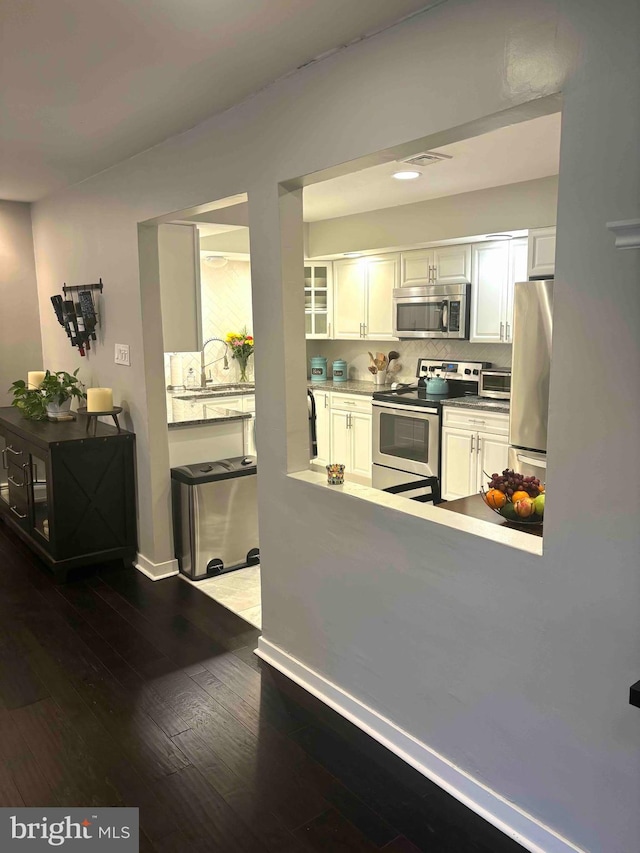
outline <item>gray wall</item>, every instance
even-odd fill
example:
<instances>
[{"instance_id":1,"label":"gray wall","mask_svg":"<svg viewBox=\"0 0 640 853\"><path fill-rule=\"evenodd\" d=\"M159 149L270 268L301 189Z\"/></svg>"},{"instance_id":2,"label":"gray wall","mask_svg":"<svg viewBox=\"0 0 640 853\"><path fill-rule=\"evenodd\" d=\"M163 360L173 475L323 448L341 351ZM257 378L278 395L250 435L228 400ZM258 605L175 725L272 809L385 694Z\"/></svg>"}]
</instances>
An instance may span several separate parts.
<instances>
[{"instance_id":1,"label":"gray wall","mask_svg":"<svg viewBox=\"0 0 640 853\"><path fill-rule=\"evenodd\" d=\"M640 405L640 252L615 250L605 222L640 217L640 101L640 8L634 0L450 0L434 10L297 73L193 130L36 205L34 217L41 303L65 280L104 280L107 342L92 361L94 379L125 395L138 439L141 550L155 561L170 559L168 470L157 281L139 269L137 222L213 199L249 191L260 471L259 486L265 636L527 812L590 851L625 853L638 849L640 789L640 712L628 705L628 686L639 677L640 597L638 504ZM548 512L542 557L295 480L285 473L305 465L306 421L300 194L281 197L276 183L480 118L561 90L565 96L559 185L556 319L549 432ZM47 315L44 330L45 359L73 368L78 362ZM129 371L113 365L113 340L131 342L133 365ZM143 228L145 255L152 256L153 235ZM613 363L624 364L624 381L612 372Z\"/></svg>"},{"instance_id":2,"label":"gray wall","mask_svg":"<svg viewBox=\"0 0 640 853\"><path fill-rule=\"evenodd\" d=\"M381 250L398 246L404 247L427 242L540 227L556 224L558 176L543 178L421 202L308 223L308 257L320 257L352 251Z\"/></svg>"},{"instance_id":3,"label":"gray wall","mask_svg":"<svg viewBox=\"0 0 640 853\"><path fill-rule=\"evenodd\" d=\"M6 390L14 380L27 378L27 371L43 369L42 352L30 205L25 203L0 201L0 406L9 405L13 397ZM52 370L56 369L55 364L47 365Z\"/></svg>"}]
</instances>

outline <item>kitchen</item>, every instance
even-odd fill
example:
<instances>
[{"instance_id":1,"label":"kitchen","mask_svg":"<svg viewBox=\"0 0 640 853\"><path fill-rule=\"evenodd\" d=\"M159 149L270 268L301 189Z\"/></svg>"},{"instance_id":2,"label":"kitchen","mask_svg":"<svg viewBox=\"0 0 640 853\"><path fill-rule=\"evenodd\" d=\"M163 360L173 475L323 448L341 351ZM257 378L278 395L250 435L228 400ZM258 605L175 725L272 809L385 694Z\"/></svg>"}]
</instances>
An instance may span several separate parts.
<instances>
[{"instance_id":1,"label":"kitchen","mask_svg":"<svg viewBox=\"0 0 640 853\"><path fill-rule=\"evenodd\" d=\"M412 163L388 163L304 189L306 241L303 287L310 421L310 468L326 474L326 465L343 465L345 481L422 501L436 491L435 503L454 511L462 499L476 500L471 513L488 522L505 523L477 500L493 474L511 468L544 481L544 457L509 458L510 372L516 336L514 325L515 282L553 278L560 121L556 113L446 146ZM256 474L254 355L248 358L246 377L229 347L228 332L252 329L247 196L240 196L195 212L175 214L158 228L170 461L174 474L174 506L181 505L180 490L204 488L201 466L232 459L238 462L233 474ZM224 513L206 501L208 518L217 517L221 529L238 518L252 517L251 531L242 530L235 548L221 560L205 537L198 541L196 558L187 554L178 522L175 527L176 552L185 578L254 624L260 624L259 550L254 486L232 505L226 492ZM394 173L414 172L412 179L394 179ZM530 525L530 532L541 534L541 525ZM242 477L247 488L255 476ZM198 482L189 479L197 466Z\"/></svg>"},{"instance_id":2,"label":"kitchen","mask_svg":"<svg viewBox=\"0 0 640 853\"><path fill-rule=\"evenodd\" d=\"M482 504L478 491L488 489L492 474L511 469L544 483L546 461L545 450L550 346L550 312L535 325L527 303L520 309L529 319L514 327L515 293L542 289L542 303L534 297L531 306L550 305L550 285L515 286L516 282L553 280L555 249L555 204L552 183L559 159L559 113L417 155L401 163L388 163L304 189L308 247L334 250L305 262L305 312L310 391L313 397L317 451L310 468L322 472L327 464L344 465L345 480L421 500L430 495L431 485L408 489L422 478L435 477L442 508L461 511L454 502L467 498L465 511L489 522L507 523ZM533 396L522 390L517 399L532 404L517 416L521 430L509 426L512 357L523 349L517 365L531 365L518 380L521 389L532 371ZM417 243L409 238L421 228L443 238ZM540 517L515 519L541 535ZM318 218L339 207L341 215L332 224ZM371 210L384 197L393 207ZM539 419L540 434L525 426ZM412 194L399 195L410 185ZM538 493L531 485L531 500Z\"/></svg>"}]
</instances>

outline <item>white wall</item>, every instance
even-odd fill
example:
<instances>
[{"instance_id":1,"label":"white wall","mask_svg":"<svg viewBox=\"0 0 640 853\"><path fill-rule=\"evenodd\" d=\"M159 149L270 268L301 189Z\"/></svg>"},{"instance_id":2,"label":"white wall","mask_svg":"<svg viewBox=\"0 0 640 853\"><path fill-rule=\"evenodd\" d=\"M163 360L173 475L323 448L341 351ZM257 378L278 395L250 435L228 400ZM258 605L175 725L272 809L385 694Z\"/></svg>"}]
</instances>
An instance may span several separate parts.
<instances>
[{"instance_id":1,"label":"white wall","mask_svg":"<svg viewBox=\"0 0 640 853\"><path fill-rule=\"evenodd\" d=\"M159 271L159 278L162 312L163 346L166 352L192 351L198 349L200 345L198 330L198 278L196 265L200 265L200 258L197 249L197 231L194 225L172 224L163 224L158 227Z\"/></svg>"},{"instance_id":2,"label":"white wall","mask_svg":"<svg viewBox=\"0 0 640 853\"><path fill-rule=\"evenodd\" d=\"M308 223L308 257L322 257L350 251L378 250L427 242L540 227L556 224L558 176L539 179L425 201L315 222Z\"/></svg>"},{"instance_id":3,"label":"white wall","mask_svg":"<svg viewBox=\"0 0 640 853\"><path fill-rule=\"evenodd\" d=\"M628 686L637 679L640 641L637 507L639 494L640 366L640 253L615 251L606 221L640 217L640 101L640 6L633 0L450 0L433 11L309 67L199 127L37 205L34 214L41 305L63 280L105 280L106 342L90 361L94 380L120 389L138 436L141 547L151 560L169 559L168 465L161 347L156 344L159 299L151 277L138 269L138 221L246 190L249 194L261 473L259 479L264 635L538 819L593 852L628 853L638 847L640 787L640 714L628 705ZM286 467L304 466L306 440L305 349L303 330L301 193L280 196L276 183L461 124L561 90L565 97L559 189L556 325L549 432L548 513L542 558L285 477ZM44 312L44 358L72 368L79 362ZM113 365L113 340L131 342L134 365L128 372ZM611 375L612 363L625 364L624 382ZM141 229L148 255L154 229Z\"/></svg>"},{"instance_id":4,"label":"white wall","mask_svg":"<svg viewBox=\"0 0 640 853\"><path fill-rule=\"evenodd\" d=\"M26 380L28 371L43 369L42 349L39 328L39 317L30 205L25 203L0 201L0 406L8 406L13 398L7 391L12 382L19 379ZM46 364L52 370L58 369L55 364ZM54 313L50 303L49 310Z\"/></svg>"}]
</instances>

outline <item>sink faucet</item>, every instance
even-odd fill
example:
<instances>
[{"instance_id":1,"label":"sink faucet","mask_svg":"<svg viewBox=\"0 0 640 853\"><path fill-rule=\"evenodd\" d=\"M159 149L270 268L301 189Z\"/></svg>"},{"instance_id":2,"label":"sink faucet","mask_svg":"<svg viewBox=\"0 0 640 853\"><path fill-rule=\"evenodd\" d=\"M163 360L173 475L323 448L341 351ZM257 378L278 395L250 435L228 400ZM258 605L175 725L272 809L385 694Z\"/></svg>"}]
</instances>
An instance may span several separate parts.
<instances>
[{"instance_id":1,"label":"sink faucet","mask_svg":"<svg viewBox=\"0 0 640 853\"><path fill-rule=\"evenodd\" d=\"M205 371L206 367L222 359L223 359L223 370L229 370L229 364L227 355L228 349L228 343L222 339L213 337L205 341L202 347L201 354L201 387L206 387L207 380ZM208 363L205 363L205 350L208 344L216 341L223 343L225 347L224 355L219 358L215 359Z\"/></svg>"}]
</instances>

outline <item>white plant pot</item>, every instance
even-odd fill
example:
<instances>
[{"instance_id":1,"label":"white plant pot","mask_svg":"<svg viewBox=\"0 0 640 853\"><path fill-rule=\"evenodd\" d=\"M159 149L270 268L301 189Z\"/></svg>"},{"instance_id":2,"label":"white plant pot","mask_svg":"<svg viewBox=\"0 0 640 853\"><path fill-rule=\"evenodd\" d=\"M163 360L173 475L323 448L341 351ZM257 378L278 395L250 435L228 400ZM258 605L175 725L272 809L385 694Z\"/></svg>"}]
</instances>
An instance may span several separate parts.
<instances>
[{"instance_id":1,"label":"white plant pot","mask_svg":"<svg viewBox=\"0 0 640 853\"><path fill-rule=\"evenodd\" d=\"M46 407L47 415L50 419L55 420L61 417L65 417L70 414L72 399L70 398L60 404L56 403L47 403Z\"/></svg>"}]
</instances>

